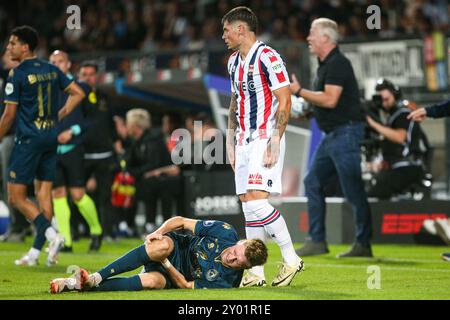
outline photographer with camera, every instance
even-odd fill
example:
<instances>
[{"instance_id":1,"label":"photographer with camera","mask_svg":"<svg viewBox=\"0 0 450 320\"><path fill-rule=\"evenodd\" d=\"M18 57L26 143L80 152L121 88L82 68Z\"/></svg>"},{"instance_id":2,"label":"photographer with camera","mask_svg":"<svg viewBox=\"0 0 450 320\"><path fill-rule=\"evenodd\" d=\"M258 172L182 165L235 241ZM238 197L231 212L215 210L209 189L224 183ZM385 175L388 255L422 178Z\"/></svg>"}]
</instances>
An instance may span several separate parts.
<instances>
[{"instance_id":1,"label":"photographer with camera","mask_svg":"<svg viewBox=\"0 0 450 320\"><path fill-rule=\"evenodd\" d=\"M376 121L369 115L365 116L369 126L381 136L380 145L383 161L380 170L376 175L372 184L368 192L368 197L389 198L394 195L404 192L415 184L420 183L425 173L424 168L425 162L424 156L428 148L428 143L425 135L421 129L419 124L412 121L408 120L408 116L411 112L407 101L401 99L401 92L398 86L386 79L381 79L377 81L375 89L377 94L373 98L373 102L378 109L385 114L386 120L382 123Z\"/></svg>"}]
</instances>

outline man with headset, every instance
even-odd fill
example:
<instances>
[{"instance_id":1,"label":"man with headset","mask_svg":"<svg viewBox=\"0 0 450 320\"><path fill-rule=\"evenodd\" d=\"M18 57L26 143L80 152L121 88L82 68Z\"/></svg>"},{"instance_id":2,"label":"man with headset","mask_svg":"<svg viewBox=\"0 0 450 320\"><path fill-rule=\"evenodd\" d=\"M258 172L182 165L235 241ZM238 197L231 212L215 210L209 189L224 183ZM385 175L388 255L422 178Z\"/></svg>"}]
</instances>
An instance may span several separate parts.
<instances>
[{"instance_id":1,"label":"man with headset","mask_svg":"<svg viewBox=\"0 0 450 320\"><path fill-rule=\"evenodd\" d=\"M380 109L386 114L386 122L380 123L367 115L367 121L370 127L380 134L381 138L381 149L383 160L381 169L375 178L374 183L370 188L368 192L368 197L389 198L396 194L404 192L410 186L420 181L424 174L423 154L427 151L428 143L425 136L418 123L408 120L408 116L411 110L402 98L400 89L390 81L386 79L378 80L375 88L377 94L381 99Z\"/></svg>"}]
</instances>

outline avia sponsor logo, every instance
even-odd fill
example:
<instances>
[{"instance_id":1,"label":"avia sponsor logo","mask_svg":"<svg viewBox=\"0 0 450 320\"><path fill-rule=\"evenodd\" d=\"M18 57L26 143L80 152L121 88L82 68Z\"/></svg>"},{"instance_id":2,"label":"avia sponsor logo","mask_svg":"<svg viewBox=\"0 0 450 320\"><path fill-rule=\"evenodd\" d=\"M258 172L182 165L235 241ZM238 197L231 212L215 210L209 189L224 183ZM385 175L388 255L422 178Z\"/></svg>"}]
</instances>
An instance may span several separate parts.
<instances>
[{"instance_id":1,"label":"avia sponsor logo","mask_svg":"<svg viewBox=\"0 0 450 320\"><path fill-rule=\"evenodd\" d=\"M258 173L254 174L249 174L248 184L261 185L262 185L262 175Z\"/></svg>"},{"instance_id":2,"label":"avia sponsor logo","mask_svg":"<svg viewBox=\"0 0 450 320\"><path fill-rule=\"evenodd\" d=\"M427 219L434 219L441 218L445 219L448 217L443 213L421 214L404 213L398 214L393 213L383 214L383 217L381 231L382 234L417 234L421 229L423 225L423 221Z\"/></svg>"},{"instance_id":3,"label":"avia sponsor logo","mask_svg":"<svg viewBox=\"0 0 450 320\"><path fill-rule=\"evenodd\" d=\"M234 195L232 196L213 196L197 197L193 203L194 211L196 216L222 215L236 215L241 214L241 208L239 204L239 198Z\"/></svg>"}]
</instances>

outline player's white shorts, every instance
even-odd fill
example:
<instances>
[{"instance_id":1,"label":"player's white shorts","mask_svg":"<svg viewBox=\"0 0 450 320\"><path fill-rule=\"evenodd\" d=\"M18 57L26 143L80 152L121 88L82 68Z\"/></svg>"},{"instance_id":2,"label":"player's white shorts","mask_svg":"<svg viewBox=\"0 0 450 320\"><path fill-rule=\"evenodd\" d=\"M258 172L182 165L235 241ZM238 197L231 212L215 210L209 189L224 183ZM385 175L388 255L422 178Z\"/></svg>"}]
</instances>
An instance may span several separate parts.
<instances>
[{"instance_id":1,"label":"player's white shorts","mask_svg":"<svg viewBox=\"0 0 450 320\"><path fill-rule=\"evenodd\" d=\"M263 158L269 139L257 139L247 144L236 145L235 150L235 174L236 194L238 195L245 194L249 190L263 190L275 195L281 194L282 188L281 181L285 151L285 136L284 134L280 142L280 156L278 162L270 169L263 166Z\"/></svg>"}]
</instances>

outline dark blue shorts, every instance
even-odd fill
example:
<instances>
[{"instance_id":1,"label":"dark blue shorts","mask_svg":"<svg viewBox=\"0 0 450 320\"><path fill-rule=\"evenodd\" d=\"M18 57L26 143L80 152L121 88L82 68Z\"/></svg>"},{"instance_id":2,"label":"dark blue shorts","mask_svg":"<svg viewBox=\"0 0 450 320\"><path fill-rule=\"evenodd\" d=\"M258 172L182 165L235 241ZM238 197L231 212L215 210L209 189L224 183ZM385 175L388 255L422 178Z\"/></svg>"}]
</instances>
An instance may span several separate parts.
<instances>
[{"instance_id":1,"label":"dark blue shorts","mask_svg":"<svg viewBox=\"0 0 450 320\"><path fill-rule=\"evenodd\" d=\"M54 181L57 156L56 151L57 144L56 131L54 132L49 131L40 136L26 139L16 139L10 158L8 170L8 182L15 184L23 184L28 185L32 184L35 179L42 181Z\"/></svg>"},{"instance_id":2,"label":"dark blue shorts","mask_svg":"<svg viewBox=\"0 0 450 320\"><path fill-rule=\"evenodd\" d=\"M168 259L175 268L183 274L187 281L191 281L190 270L194 267L190 265L189 252L189 246L192 236L188 235L183 235L172 232L165 234L172 239L174 243L174 248ZM159 272L164 276L166 280L166 284L165 289L173 289L177 288L176 284L172 281L169 275L166 270L161 264L160 262L154 262L152 261L144 266L144 273L153 272Z\"/></svg>"},{"instance_id":3,"label":"dark blue shorts","mask_svg":"<svg viewBox=\"0 0 450 320\"><path fill-rule=\"evenodd\" d=\"M57 155L57 159L54 184L53 183L53 188L62 187L85 187L84 157L84 149L82 145L78 145L72 150L64 154Z\"/></svg>"}]
</instances>

